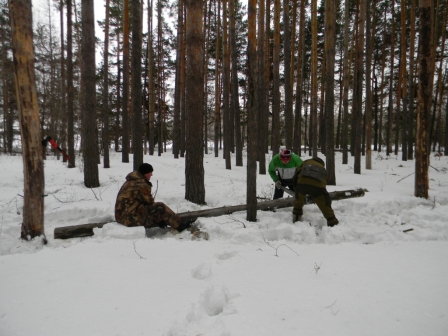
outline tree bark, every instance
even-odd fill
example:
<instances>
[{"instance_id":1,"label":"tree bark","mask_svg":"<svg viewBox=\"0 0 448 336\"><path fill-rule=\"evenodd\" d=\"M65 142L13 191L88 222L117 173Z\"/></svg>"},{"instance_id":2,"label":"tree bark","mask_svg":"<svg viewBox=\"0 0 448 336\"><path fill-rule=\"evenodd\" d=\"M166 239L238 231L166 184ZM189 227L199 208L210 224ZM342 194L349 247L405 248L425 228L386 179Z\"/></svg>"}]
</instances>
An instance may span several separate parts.
<instances>
[{"instance_id":1,"label":"tree bark","mask_svg":"<svg viewBox=\"0 0 448 336\"><path fill-rule=\"evenodd\" d=\"M82 111L83 147L84 169L84 183L86 187L91 188L99 187L98 162L98 144L96 132L96 74L95 51L94 11L93 0L82 0L82 42L81 46L82 58L81 76L82 86Z\"/></svg>"},{"instance_id":2,"label":"tree bark","mask_svg":"<svg viewBox=\"0 0 448 336\"><path fill-rule=\"evenodd\" d=\"M19 112L22 151L24 175L24 191L23 220L21 228L21 238L27 240L44 234L44 179L43 156L40 129L38 100L37 99L34 60L31 0L9 0L9 8L12 33L13 56L15 80L16 94Z\"/></svg>"},{"instance_id":3,"label":"tree bark","mask_svg":"<svg viewBox=\"0 0 448 336\"><path fill-rule=\"evenodd\" d=\"M325 70L326 68L325 93L325 123L326 147L325 151L326 159L327 181L327 185L336 185L334 150L334 79L335 57L335 40L336 36L335 31L336 20L335 3L332 1L325 1L325 49L326 55L325 59L326 63Z\"/></svg>"},{"instance_id":4,"label":"tree bark","mask_svg":"<svg viewBox=\"0 0 448 336\"><path fill-rule=\"evenodd\" d=\"M127 163L129 162L129 153L130 149L129 138L129 115L128 111L129 97L129 0L124 0L123 19L123 89L122 112L122 162Z\"/></svg>"},{"instance_id":5,"label":"tree bark","mask_svg":"<svg viewBox=\"0 0 448 336\"><path fill-rule=\"evenodd\" d=\"M104 156L103 159L103 168L110 168L109 149L109 107L108 98L109 94L108 77L109 64L108 60L109 48L109 24L110 0L106 0L105 27L104 53L103 88L103 107L103 133L102 135Z\"/></svg>"},{"instance_id":6,"label":"tree bark","mask_svg":"<svg viewBox=\"0 0 448 336\"><path fill-rule=\"evenodd\" d=\"M191 0L186 0L187 14L187 38L186 42L187 48L186 98L187 132L186 144L185 175L186 187L185 198L190 201L197 204L205 204L205 199L204 173L203 160L203 120L202 116L203 106L203 89L204 85L203 66L203 34L202 25L203 9L201 1Z\"/></svg>"},{"instance_id":7,"label":"tree bark","mask_svg":"<svg viewBox=\"0 0 448 336\"><path fill-rule=\"evenodd\" d=\"M431 108L432 89L431 78L434 74L431 65L432 42L433 26L433 17L432 13L433 5L433 0L419 0L420 23L419 32L419 78L418 95L417 118L417 124L416 151L415 156L416 160L415 189L414 196L428 199L429 180L428 176L429 162L429 133L428 126Z\"/></svg>"},{"instance_id":8,"label":"tree bark","mask_svg":"<svg viewBox=\"0 0 448 336\"><path fill-rule=\"evenodd\" d=\"M248 46L247 50L248 62L248 103L247 107L248 117L248 122L247 167L247 193L246 197L247 207L246 219L249 221L257 221L256 182L257 177L256 172L257 165L256 161L257 157L257 116L258 108L257 73L256 35L256 0L248 0Z\"/></svg>"},{"instance_id":9,"label":"tree bark","mask_svg":"<svg viewBox=\"0 0 448 336\"><path fill-rule=\"evenodd\" d=\"M142 25L141 0L132 0L132 74L133 72L132 81L132 99L133 121L132 143L133 151L133 169L138 171L138 167L143 163L143 140L142 117L142 80L141 76L142 72L142 67L141 63L142 55Z\"/></svg>"}]
</instances>

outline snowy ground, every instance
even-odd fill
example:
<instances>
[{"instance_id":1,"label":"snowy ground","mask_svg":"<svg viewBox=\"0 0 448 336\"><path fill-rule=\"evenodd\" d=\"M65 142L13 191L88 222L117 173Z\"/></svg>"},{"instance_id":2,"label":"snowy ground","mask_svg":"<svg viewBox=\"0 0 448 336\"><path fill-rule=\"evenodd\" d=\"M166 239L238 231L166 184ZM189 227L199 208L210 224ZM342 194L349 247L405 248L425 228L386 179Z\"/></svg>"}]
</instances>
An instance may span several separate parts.
<instances>
[{"instance_id":1,"label":"snowy ground","mask_svg":"<svg viewBox=\"0 0 448 336\"><path fill-rule=\"evenodd\" d=\"M40 238L28 243L19 239L22 216L23 194L22 157L0 155L0 335L58 336L63 335L217 335L221 336L328 335L335 336L358 335L448 335L448 158L431 158L429 200L414 198L414 161L403 162L399 157L373 153L373 170L366 170L363 159L361 176L353 173L353 157L343 166L340 152L336 154L337 186L329 186L328 191L364 188L368 190L364 197L333 202L333 207L341 224L329 229L315 204L304 207L304 222L291 224L291 207L275 212L258 212L258 223L245 222L245 212L213 218L199 218L197 223L211 235L208 241L192 241L188 232L174 235L169 231L154 229L153 238L145 238L144 228L126 228L112 221L116 195L126 176L132 169L132 163L121 163L121 154L112 154L110 170L99 166L101 187L93 190L83 187L83 175L79 168L69 169L51 156L46 162L45 230L49 243L43 247ZM210 154L204 158L207 207L245 204L246 167L235 167L226 171L224 159ZM167 203L176 212L204 209L184 199L184 158L175 160L169 152L160 156L145 156L145 160L154 166L153 185L158 187L156 200ZM91 237L62 240L52 239L55 227L111 221ZM269 175L257 175L257 196L271 199L274 190ZM314 225L324 226L316 237Z\"/></svg>"}]
</instances>

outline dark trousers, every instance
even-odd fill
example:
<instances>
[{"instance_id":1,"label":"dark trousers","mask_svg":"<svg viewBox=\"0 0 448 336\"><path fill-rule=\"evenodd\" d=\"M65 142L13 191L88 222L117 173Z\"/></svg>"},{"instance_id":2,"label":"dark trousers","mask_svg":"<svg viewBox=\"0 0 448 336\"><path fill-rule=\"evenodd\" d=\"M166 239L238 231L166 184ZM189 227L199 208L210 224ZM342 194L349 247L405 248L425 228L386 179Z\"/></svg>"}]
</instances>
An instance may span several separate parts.
<instances>
[{"instance_id":1,"label":"dark trousers","mask_svg":"<svg viewBox=\"0 0 448 336\"><path fill-rule=\"evenodd\" d=\"M302 209L305 202L305 196L308 194L319 208L325 218L329 219L334 217L334 212L331 206L331 199L329 194L325 188L320 188L308 185L302 184L297 185L296 199L294 205L294 214L303 215L303 211Z\"/></svg>"},{"instance_id":2,"label":"dark trousers","mask_svg":"<svg viewBox=\"0 0 448 336\"><path fill-rule=\"evenodd\" d=\"M281 189L277 189L279 188L274 187L274 195L273 200L281 198L283 198L284 194L284 191ZM281 181L282 182L282 186L289 187L287 188L293 191L294 191L294 188L292 184L286 184L285 182Z\"/></svg>"}]
</instances>

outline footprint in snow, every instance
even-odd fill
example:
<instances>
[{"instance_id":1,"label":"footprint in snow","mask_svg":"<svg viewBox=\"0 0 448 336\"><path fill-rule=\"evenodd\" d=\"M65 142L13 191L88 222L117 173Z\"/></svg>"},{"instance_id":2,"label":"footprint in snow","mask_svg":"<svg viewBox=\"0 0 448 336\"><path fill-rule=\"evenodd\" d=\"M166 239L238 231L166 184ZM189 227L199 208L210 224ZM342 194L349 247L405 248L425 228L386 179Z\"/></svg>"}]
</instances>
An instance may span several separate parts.
<instances>
[{"instance_id":1,"label":"footprint in snow","mask_svg":"<svg viewBox=\"0 0 448 336\"><path fill-rule=\"evenodd\" d=\"M203 280L208 278L212 275L211 264L207 263L202 263L202 264L198 266L194 269L191 272L193 278L195 278L199 280Z\"/></svg>"}]
</instances>

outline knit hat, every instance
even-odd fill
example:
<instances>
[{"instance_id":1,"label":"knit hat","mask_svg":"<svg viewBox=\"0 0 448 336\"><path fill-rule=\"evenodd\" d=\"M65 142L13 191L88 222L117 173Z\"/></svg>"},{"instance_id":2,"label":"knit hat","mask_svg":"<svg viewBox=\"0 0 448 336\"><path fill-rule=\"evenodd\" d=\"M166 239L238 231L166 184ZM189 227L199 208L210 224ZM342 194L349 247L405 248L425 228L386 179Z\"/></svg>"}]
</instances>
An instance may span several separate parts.
<instances>
[{"instance_id":1,"label":"knit hat","mask_svg":"<svg viewBox=\"0 0 448 336\"><path fill-rule=\"evenodd\" d=\"M138 171L143 175L145 175L151 172L153 172L153 166L147 163L143 163L139 166Z\"/></svg>"}]
</instances>

